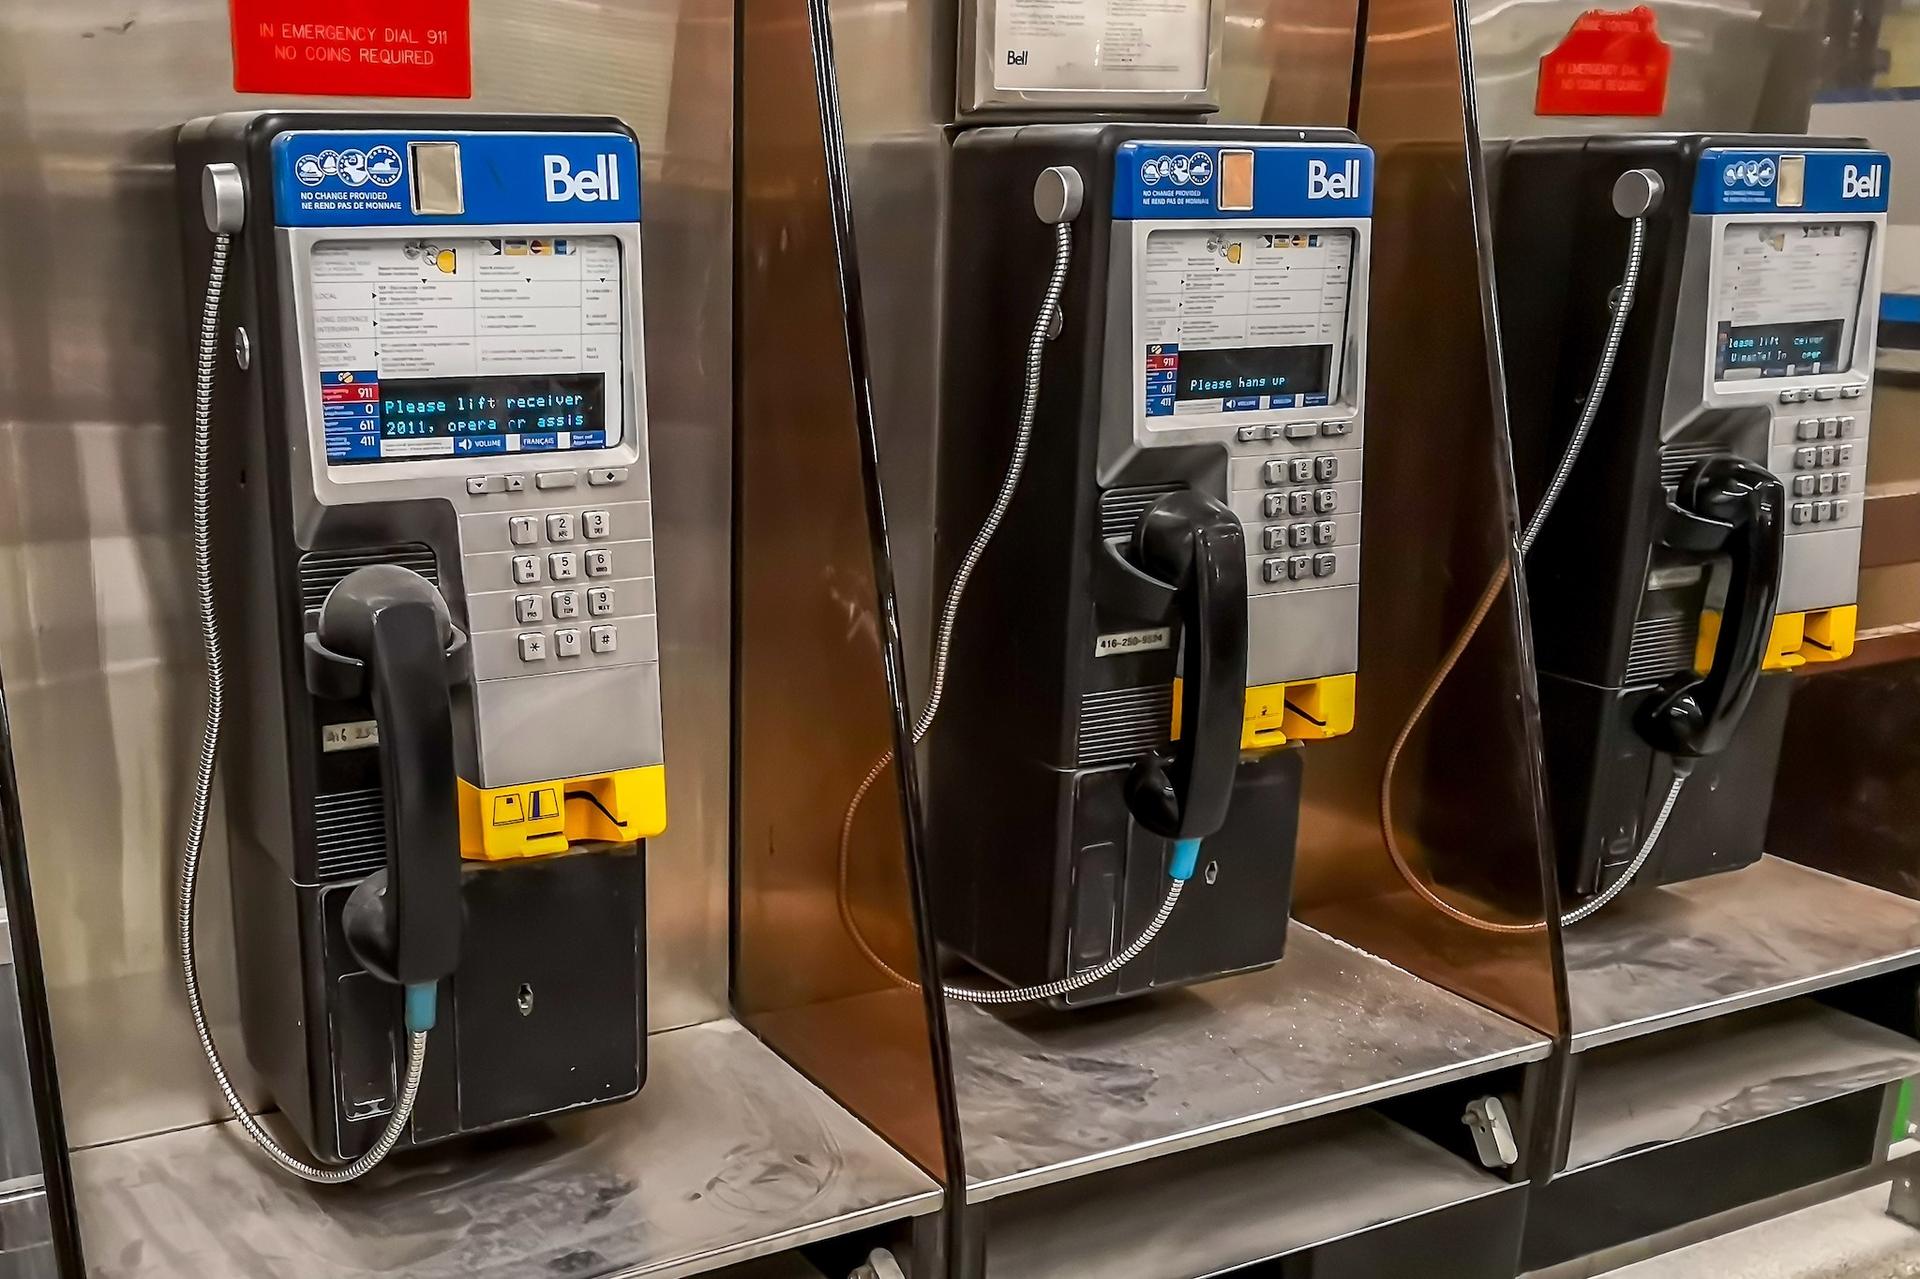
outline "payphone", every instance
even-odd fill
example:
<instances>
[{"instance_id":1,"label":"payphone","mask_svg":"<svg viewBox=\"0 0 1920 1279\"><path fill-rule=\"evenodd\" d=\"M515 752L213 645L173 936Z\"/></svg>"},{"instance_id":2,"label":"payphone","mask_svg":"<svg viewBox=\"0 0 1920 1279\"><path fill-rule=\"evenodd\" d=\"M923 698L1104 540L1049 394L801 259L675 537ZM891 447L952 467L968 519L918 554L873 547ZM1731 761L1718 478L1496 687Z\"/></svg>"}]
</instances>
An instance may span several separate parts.
<instances>
[{"instance_id":1,"label":"payphone","mask_svg":"<svg viewBox=\"0 0 1920 1279\"><path fill-rule=\"evenodd\" d=\"M1564 892L1586 896L1745 866L1760 857L1794 670L1851 654L1889 165L1887 156L1848 139L1653 134L1514 142L1502 159L1495 242L1508 400L1523 509L1559 499L1527 562L1552 822ZM1607 301L1617 282L1624 225L1614 209L1623 184L1653 193L1629 250L1644 255L1639 306L1615 328ZM1613 373L1594 406L1585 404L1603 346Z\"/></svg>"},{"instance_id":2,"label":"payphone","mask_svg":"<svg viewBox=\"0 0 1920 1279\"><path fill-rule=\"evenodd\" d=\"M928 738L933 913L942 944L1012 988L947 993L992 1002L1094 1003L1272 964L1283 953L1305 742L1351 729L1356 671L1372 153L1346 130L1086 123L970 129L953 142L949 247L936 546L946 591L935 623L933 686L914 733Z\"/></svg>"},{"instance_id":3,"label":"payphone","mask_svg":"<svg viewBox=\"0 0 1920 1279\"><path fill-rule=\"evenodd\" d=\"M640 288L640 169L632 132L610 118L269 113L211 117L183 126L176 145L190 279L207 282L195 305L194 558L210 694L178 907L190 1012L222 1093L243 1126L287 1170L320 1182L358 1177L395 1146L422 1144L634 1095L645 1079L644 841L666 824ZM195 973L194 905L216 757L224 779L242 1029L249 1060L319 1165L284 1150L248 1115L213 1045Z\"/></svg>"}]
</instances>

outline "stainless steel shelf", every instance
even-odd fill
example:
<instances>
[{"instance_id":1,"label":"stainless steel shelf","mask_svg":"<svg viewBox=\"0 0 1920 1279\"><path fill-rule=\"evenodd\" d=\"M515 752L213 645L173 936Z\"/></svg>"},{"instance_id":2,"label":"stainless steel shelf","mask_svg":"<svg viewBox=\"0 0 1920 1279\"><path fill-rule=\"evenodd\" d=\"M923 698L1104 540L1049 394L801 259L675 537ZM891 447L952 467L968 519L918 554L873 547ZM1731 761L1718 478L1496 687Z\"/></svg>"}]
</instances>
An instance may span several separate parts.
<instances>
[{"instance_id":1,"label":"stainless steel shelf","mask_svg":"<svg viewBox=\"0 0 1920 1279\"><path fill-rule=\"evenodd\" d=\"M1376 958L1294 922L1285 959L1273 968L1103 1008L1008 1015L950 1003L949 1016L971 1201L980 1201L1339 1111L1548 1055L1549 1039Z\"/></svg>"},{"instance_id":2,"label":"stainless steel shelf","mask_svg":"<svg viewBox=\"0 0 1920 1279\"><path fill-rule=\"evenodd\" d=\"M1565 950L1575 1052L1787 998L1920 963L1920 902L1767 856L1751 867L1674 886L1628 893L1592 919L1565 931Z\"/></svg>"},{"instance_id":3,"label":"stainless steel shelf","mask_svg":"<svg viewBox=\"0 0 1920 1279\"><path fill-rule=\"evenodd\" d=\"M1642 1149L1696 1137L1920 1074L1920 1042L1837 1010L1807 1001L1751 1010L1691 1026L1665 1035L1624 1043L1581 1059L1568 1168L1569 1173Z\"/></svg>"},{"instance_id":4,"label":"stainless steel shelf","mask_svg":"<svg viewBox=\"0 0 1920 1279\"><path fill-rule=\"evenodd\" d=\"M678 1279L940 1207L934 1182L797 1073L736 1022L718 1021L651 1036L649 1082L637 1099L539 1128L395 1160L350 1187L315 1188L280 1175L226 1122L79 1151L73 1161L84 1243L94 1279L199 1279L409 1275L413 1279L528 1275Z\"/></svg>"},{"instance_id":5,"label":"stainless steel shelf","mask_svg":"<svg viewBox=\"0 0 1920 1279\"><path fill-rule=\"evenodd\" d=\"M987 1279L1080 1279L1092 1275L1212 1275L1299 1252L1373 1228L1498 1193L1522 1191L1373 1112L1352 1112L1221 1147L1174 1156L1168 1163L1130 1168L1095 1180L1066 1183L996 1204L987 1247Z\"/></svg>"}]
</instances>

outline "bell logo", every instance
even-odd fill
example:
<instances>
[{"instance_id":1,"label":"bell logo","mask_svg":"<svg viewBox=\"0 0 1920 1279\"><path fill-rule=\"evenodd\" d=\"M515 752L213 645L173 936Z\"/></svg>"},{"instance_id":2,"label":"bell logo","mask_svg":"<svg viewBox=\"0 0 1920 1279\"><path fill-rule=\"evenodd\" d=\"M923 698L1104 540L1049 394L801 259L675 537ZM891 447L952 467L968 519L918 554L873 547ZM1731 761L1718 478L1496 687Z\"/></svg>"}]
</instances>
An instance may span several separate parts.
<instances>
[{"instance_id":1,"label":"bell logo","mask_svg":"<svg viewBox=\"0 0 1920 1279\"><path fill-rule=\"evenodd\" d=\"M1359 187L1361 162L1356 158L1347 160L1338 171L1331 170L1326 161L1318 159L1309 160L1307 178L1307 199L1350 199L1356 197Z\"/></svg>"},{"instance_id":2,"label":"bell logo","mask_svg":"<svg viewBox=\"0 0 1920 1279\"><path fill-rule=\"evenodd\" d=\"M1881 197L1883 190L1883 165L1875 163L1863 174L1856 165L1848 164L1842 169L1841 194L1844 199L1869 199Z\"/></svg>"},{"instance_id":3,"label":"bell logo","mask_svg":"<svg viewBox=\"0 0 1920 1279\"><path fill-rule=\"evenodd\" d=\"M575 173L567 156L549 154L544 157L544 167L547 202L594 202L620 199L620 179L617 155L610 153L600 153L595 159L595 167Z\"/></svg>"}]
</instances>

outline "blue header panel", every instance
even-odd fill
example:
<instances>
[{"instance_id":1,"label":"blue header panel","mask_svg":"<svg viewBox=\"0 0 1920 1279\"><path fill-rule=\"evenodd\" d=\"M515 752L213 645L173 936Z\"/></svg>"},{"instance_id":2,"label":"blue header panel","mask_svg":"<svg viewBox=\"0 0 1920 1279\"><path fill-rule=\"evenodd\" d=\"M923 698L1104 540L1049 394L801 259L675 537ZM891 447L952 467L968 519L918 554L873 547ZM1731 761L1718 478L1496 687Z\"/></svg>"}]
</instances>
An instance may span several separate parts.
<instances>
[{"instance_id":1,"label":"blue header panel","mask_svg":"<svg viewBox=\"0 0 1920 1279\"><path fill-rule=\"evenodd\" d=\"M1886 213L1892 165L1886 152L1871 150L1787 150L1714 148L1703 152L1696 174L1691 211L1703 214L1782 212L1788 214Z\"/></svg>"},{"instance_id":2,"label":"blue header panel","mask_svg":"<svg viewBox=\"0 0 1920 1279\"><path fill-rule=\"evenodd\" d=\"M276 224L297 227L364 226L439 226L475 224L638 222L640 218L640 173L637 147L630 137L615 133L432 132L303 131L277 135L272 144ZM447 142L457 146L464 211L454 215L417 213L413 209L414 145ZM448 152L435 150L432 156L444 166Z\"/></svg>"},{"instance_id":3,"label":"blue header panel","mask_svg":"<svg viewBox=\"0 0 1920 1279\"><path fill-rule=\"evenodd\" d=\"M1128 141L1118 148L1112 210L1115 219L1355 218L1371 216L1374 155L1363 145L1247 143L1191 144Z\"/></svg>"}]
</instances>

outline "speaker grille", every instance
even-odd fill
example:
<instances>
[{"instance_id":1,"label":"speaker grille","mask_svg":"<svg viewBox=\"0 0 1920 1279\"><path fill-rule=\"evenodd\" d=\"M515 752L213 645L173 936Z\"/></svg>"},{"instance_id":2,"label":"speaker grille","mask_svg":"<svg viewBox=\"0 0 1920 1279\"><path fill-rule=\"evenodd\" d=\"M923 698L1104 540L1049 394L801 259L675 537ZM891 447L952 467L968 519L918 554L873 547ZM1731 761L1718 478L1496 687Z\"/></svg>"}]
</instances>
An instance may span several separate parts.
<instances>
[{"instance_id":1,"label":"speaker grille","mask_svg":"<svg viewBox=\"0 0 1920 1279\"><path fill-rule=\"evenodd\" d=\"M1626 682L1631 683L1647 682L1692 669L1698 634L1698 618L1691 611L1637 620L1634 627L1626 666Z\"/></svg>"},{"instance_id":2,"label":"speaker grille","mask_svg":"<svg viewBox=\"0 0 1920 1279\"><path fill-rule=\"evenodd\" d=\"M301 558L300 565L300 584L303 610L318 609L334 586L358 568L376 564L396 564L414 571L436 586L439 582L435 555L430 547L418 542L380 547L310 552Z\"/></svg>"},{"instance_id":3,"label":"speaker grille","mask_svg":"<svg viewBox=\"0 0 1920 1279\"><path fill-rule=\"evenodd\" d=\"M1170 683L1156 686L1103 691L1083 695L1078 726L1078 765L1088 767L1124 762L1166 744L1171 726L1172 690Z\"/></svg>"},{"instance_id":4,"label":"speaker grille","mask_svg":"<svg viewBox=\"0 0 1920 1279\"><path fill-rule=\"evenodd\" d=\"M317 796L314 803L316 864L315 875L320 882L356 879L381 868L385 863L386 843L382 792L379 786Z\"/></svg>"},{"instance_id":5,"label":"speaker grille","mask_svg":"<svg viewBox=\"0 0 1920 1279\"><path fill-rule=\"evenodd\" d=\"M1676 486L1687 470L1701 459L1728 452L1724 446L1711 443L1664 446L1661 452L1661 483L1666 486Z\"/></svg>"},{"instance_id":6,"label":"speaker grille","mask_svg":"<svg viewBox=\"0 0 1920 1279\"><path fill-rule=\"evenodd\" d=\"M1170 484L1108 490L1102 494L1100 505L1100 536L1104 539L1130 537L1144 512L1161 496L1178 490L1182 486Z\"/></svg>"}]
</instances>

